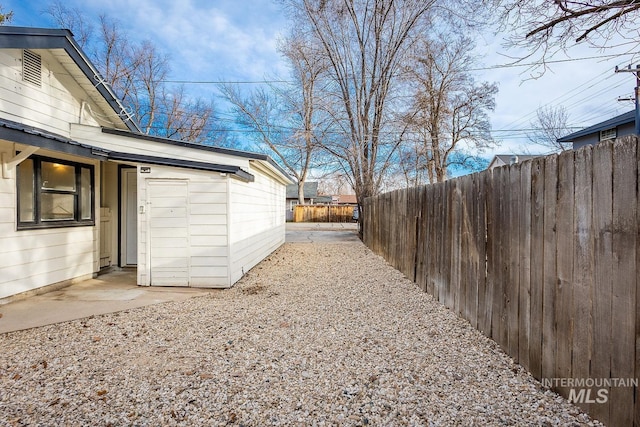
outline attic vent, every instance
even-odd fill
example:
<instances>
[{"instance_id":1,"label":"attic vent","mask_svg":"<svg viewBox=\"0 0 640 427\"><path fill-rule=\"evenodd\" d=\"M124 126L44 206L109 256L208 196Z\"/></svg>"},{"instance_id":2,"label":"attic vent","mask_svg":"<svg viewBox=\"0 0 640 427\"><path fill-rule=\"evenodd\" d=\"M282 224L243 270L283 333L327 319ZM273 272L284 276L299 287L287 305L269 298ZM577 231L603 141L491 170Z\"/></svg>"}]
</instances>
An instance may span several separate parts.
<instances>
[{"instance_id":1,"label":"attic vent","mask_svg":"<svg viewBox=\"0 0 640 427\"><path fill-rule=\"evenodd\" d=\"M600 131L600 141L610 140L611 139L615 139L617 136L617 130L616 128L613 128L609 129Z\"/></svg>"},{"instance_id":2,"label":"attic vent","mask_svg":"<svg viewBox=\"0 0 640 427\"><path fill-rule=\"evenodd\" d=\"M31 83L40 87L41 85L41 56L27 50L23 50L23 62L22 60L23 67L23 81Z\"/></svg>"}]
</instances>

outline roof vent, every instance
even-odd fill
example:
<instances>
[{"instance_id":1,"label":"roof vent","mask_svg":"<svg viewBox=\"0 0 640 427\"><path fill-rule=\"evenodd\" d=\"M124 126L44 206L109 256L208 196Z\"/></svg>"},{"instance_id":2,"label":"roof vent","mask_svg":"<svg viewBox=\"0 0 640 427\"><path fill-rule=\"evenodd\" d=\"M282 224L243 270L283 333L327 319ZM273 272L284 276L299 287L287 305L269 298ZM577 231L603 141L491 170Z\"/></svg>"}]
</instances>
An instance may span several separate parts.
<instances>
[{"instance_id":1,"label":"roof vent","mask_svg":"<svg viewBox=\"0 0 640 427\"><path fill-rule=\"evenodd\" d=\"M23 67L23 74L22 72L23 81L33 84L41 88L41 72L42 74L41 65L41 56L27 50L23 50L23 59L22 63Z\"/></svg>"}]
</instances>

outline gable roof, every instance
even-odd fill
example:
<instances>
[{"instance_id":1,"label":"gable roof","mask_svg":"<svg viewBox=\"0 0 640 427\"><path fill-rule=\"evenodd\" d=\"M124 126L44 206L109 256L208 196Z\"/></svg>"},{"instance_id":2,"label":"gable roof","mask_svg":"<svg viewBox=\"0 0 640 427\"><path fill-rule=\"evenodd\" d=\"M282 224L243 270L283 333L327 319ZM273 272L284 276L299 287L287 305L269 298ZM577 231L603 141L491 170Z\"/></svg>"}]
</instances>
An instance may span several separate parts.
<instances>
[{"instance_id":1,"label":"gable roof","mask_svg":"<svg viewBox=\"0 0 640 427\"><path fill-rule=\"evenodd\" d=\"M12 49L49 50L76 80L87 93L93 94L97 91L100 96L95 100L104 108L110 108L120 117L124 125L132 132L140 132L139 126L127 112L124 106L117 97L112 89L89 60L75 40L71 31L64 29L53 29L22 27L0 26L0 48ZM71 61L77 67L69 66Z\"/></svg>"},{"instance_id":2,"label":"gable roof","mask_svg":"<svg viewBox=\"0 0 640 427\"><path fill-rule=\"evenodd\" d=\"M510 165L513 159L516 163L524 161L538 157L538 155L527 155L509 154L504 155L495 155L494 157L486 169L490 169L496 166L499 160L504 165Z\"/></svg>"},{"instance_id":3,"label":"gable roof","mask_svg":"<svg viewBox=\"0 0 640 427\"><path fill-rule=\"evenodd\" d=\"M558 139L556 140L559 142L572 142L578 138L605 130L617 127L626 124L635 123L635 109L622 114L602 122L596 124Z\"/></svg>"},{"instance_id":4,"label":"gable roof","mask_svg":"<svg viewBox=\"0 0 640 427\"><path fill-rule=\"evenodd\" d=\"M318 198L318 182L304 182L304 199L311 198ZM286 188L286 199L298 199L298 184L289 184Z\"/></svg>"}]
</instances>

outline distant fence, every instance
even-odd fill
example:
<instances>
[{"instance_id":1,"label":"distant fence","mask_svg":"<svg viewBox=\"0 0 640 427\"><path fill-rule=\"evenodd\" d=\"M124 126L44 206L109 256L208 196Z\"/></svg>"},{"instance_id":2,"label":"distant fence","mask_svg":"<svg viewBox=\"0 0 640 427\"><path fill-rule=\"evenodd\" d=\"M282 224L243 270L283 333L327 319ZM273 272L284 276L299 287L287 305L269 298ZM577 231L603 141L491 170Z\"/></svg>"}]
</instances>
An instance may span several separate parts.
<instances>
[{"instance_id":1,"label":"distant fence","mask_svg":"<svg viewBox=\"0 0 640 427\"><path fill-rule=\"evenodd\" d=\"M336 205L297 205L294 207L293 222L331 222L335 223L340 222L352 222L353 220L354 206Z\"/></svg>"},{"instance_id":2,"label":"distant fence","mask_svg":"<svg viewBox=\"0 0 640 427\"><path fill-rule=\"evenodd\" d=\"M480 331L497 342L512 358L545 384L577 403L592 416L611 426L640 426L640 396L637 385L640 374L640 304L639 279L640 243L638 183L638 139L632 137L612 143L604 143L450 180L444 183L396 191L364 200L364 243L442 303L466 319Z\"/></svg>"}]
</instances>

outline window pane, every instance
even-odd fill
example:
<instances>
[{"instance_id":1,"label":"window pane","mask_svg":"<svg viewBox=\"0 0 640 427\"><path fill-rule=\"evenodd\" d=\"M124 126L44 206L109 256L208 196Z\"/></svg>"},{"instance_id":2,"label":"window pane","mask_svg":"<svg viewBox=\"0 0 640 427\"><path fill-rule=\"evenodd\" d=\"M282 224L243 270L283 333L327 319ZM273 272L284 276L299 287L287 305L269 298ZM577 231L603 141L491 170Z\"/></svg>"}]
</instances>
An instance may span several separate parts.
<instances>
[{"instance_id":1,"label":"window pane","mask_svg":"<svg viewBox=\"0 0 640 427\"><path fill-rule=\"evenodd\" d=\"M19 164L17 170L17 188L19 200L19 222L32 222L35 220L34 213L34 164L32 159L27 159Z\"/></svg>"},{"instance_id":2,"label":"window pane","mask_svg":"<svg viewBox=\"0 0 640 427\"><path fill-rule=\"evenodd\" d=\"M75 191L76 187L75 172L75 167L58 163L55 163L43 161L41 163L42 189L48 189L64 191Z\"/></svg>"},{"instance_id":3,"label":"window pane","mask_svg":"<svg viewBox=\"0 0 640 427\"><path fill-rule=\"evenodd\" d=\"M72 194L63 194L41 193L41 221L68 220L74 220L74 202L75 196Z\"/></svg>"},{"instance_id":4,"label":"window pane","mask_svg":"<svg viewBox=\"0 0 640 427\"><path fill-rule=\"evenodd\" d=\"M82 167L81 170L81 189L80 193L81 201L81 219L87 220L92 218L91 205L92 207L91 192L91 169Z\"/></svg>"}]
</instances>

